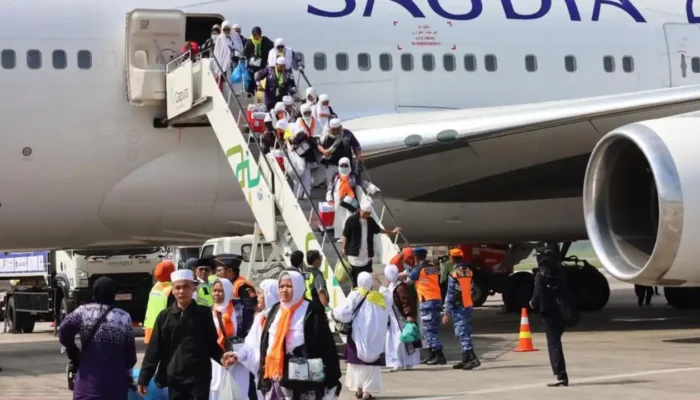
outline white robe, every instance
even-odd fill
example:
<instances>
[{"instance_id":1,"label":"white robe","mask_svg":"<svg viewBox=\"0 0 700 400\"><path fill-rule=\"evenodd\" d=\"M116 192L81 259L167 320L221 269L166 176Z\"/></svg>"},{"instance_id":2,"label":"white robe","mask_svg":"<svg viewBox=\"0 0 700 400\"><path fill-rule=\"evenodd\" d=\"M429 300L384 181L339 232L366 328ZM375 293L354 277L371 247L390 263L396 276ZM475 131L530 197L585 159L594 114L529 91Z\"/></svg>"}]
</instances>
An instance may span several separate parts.
<instances>
[{"instance_id":1,"label":"white robe","mask_svg":"<svg viewBox=\"0 0 700 400\"><path fill-rule=\"evenodd\" d=\"M284 53L285 63L287 71L291 71L292 69L293 52L291 48L285 46ZM268 56L268 66L276 66L276 61L278 57L278 53L276 48L274 48L269 51Z\"/></svg>"},{"instance_id":2,"label":"white robe","mask_svg":"<svg viewBox=\"0 0 700 400\"><path fill-rule=\"evenodd\" d=\"M414 349L413 353L409 355L405 344L399 340L401 335L402 327L397 316L397 312L393 303L393 292L396 287L396 283L392 283L388 288L382 286L379 290L383 295L391 300L391 307L388 303L386 307L390 310L389 315L389 319L390 325L388 329L385 346L386 356L386 366L396 368L409 368L420 363L420 353L418 349Z\"/></svg>"},{"instance_id":3,"label":"white robe","mask_svg":"<svg viewBox=\"0 0 700 400\"><path fill-rule=\"evenodd\" d=\"M218 71L214 63L215 73L217 77L222 74L228 79L228 75L232 72L232 58L234 54L234 51L243 52L243 46L239 35L233 34L229 37L222 34L217 37L215 44L214 56L222 68Z\"/></svg>"},{"instance_id":4,"label":"white robe","mask_svg":"<svg viewBox=\"0 0 700 400\"><path fill-rule=\"evenodd\" d=\"M381 355L385 350L385 340L387 333L387 322L389 317L388 306L392 301L383 295L388 308L383 308L366 300L362 303L353 321L353 312L364 297L357 290L353 290L345 301L343 305L333 310L333 317L340 322L352 322L352 339L356 346L358 358L364 362L371 363L379 359ZM365 392L375 395L381 392L381 367L369 365L359 365L348 363L345 383L348 388L353 391L360 389Z\"/></svg>"},{"instance_id":5,"label":"white robe","mask_svg":"<svg viewBox=\"0 0 700 400\"><path fill-rule=\"evenodd\" d=\"M218 390L221 383L221 374L226 373L230 374L238 387L240 392L247 397L249 386L249 371L242 365L236 365L226 368L215 362L212 362L212 382L210 386L210 400L215 400L218 396ZM233 326L238 326L235 311L231 317ZM214 318L214 322L218 331L219 328L219 322L217 318Z\"/></svg>"},{"instance_id":6,"label":"white robe","mask_svg":"<svg viewBox=\"0 0 700 400\"><path fill-rule=\"evenodd\" d=\"M333 201L335 210L333 227L334 229L334 237L339 240L342 236L346 220L353 214L349 210L339 205L341 200L339 197L338 192L340 185L340 176L338 175L334 182L331 180L332 184L328 186L326 197L326 201ZM352 190L357 190L354 186ZM359 205L359 198L358 200L358 207Z\"/></svg>"}]
</instances>

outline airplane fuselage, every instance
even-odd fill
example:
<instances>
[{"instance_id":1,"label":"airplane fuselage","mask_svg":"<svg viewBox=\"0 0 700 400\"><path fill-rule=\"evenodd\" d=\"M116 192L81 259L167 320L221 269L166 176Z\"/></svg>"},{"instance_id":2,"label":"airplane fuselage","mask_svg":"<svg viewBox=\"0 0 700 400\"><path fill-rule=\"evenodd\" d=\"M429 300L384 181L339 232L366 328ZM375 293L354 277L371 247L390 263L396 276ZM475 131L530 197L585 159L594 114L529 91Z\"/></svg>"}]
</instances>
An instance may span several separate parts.
<instances>
[{"instance_id":1,"label":"airplane fuselage","mask_svg":"<svg viewBox=\"0 0 700 400\"><path fill-rule=\"evenodd\" d=\"M77 0L68 3L28 0L19 4L0 4L0 83L2 91L0 146L0 249L67 248L155 243L198 244L213 236L250 233L253 218L211 128L155 129L153 119L164 116L162 108L132 106L127 102L125 76L125 14L136 8L178 8L193 14L218 14L243 25L244 34L257 24L269 38L283 37L288 45L305 56L306 72L318 93L329 93L334 108L363 143L363 122L381 114L490 107L494 109L473 112L502 112L507 119L507 106L607 95L700 83L700 29L691 25L686 34L670 38L663 24L697 22L684 1L622 1L620 8L603 1L520 1L509 9L510 1L433 1L413 7L411 1L378 3L350 0L327 2L274 1L248 5L233 1L207 2L185 6L164 0L110 2ZM411 241L429 243L585 238L585 229L581 213L581 186L588 154L601 136L629 120L610 119L609 123L592 131L584 126L486 142L440 154L371 168L370 172ZM370 61L368 70L359 69L357 59L367 53ZM347 54L348 70L342 70Z\"/></svg>"}]
</instances>

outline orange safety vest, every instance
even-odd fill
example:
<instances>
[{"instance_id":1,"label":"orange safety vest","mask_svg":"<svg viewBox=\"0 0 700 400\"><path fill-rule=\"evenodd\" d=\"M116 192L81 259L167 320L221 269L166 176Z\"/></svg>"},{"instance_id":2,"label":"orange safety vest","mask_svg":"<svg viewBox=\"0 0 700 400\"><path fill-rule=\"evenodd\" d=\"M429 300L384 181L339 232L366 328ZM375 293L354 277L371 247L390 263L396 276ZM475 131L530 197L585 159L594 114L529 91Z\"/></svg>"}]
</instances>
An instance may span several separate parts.
<instances>
[{"instance_id":1,"label":"orange safety vest","mask_svg":"<svg viewBox=\"0 0 700 400\"><path fill-rule=\"evenodd\" d=\"M307 125L303 119L304 118L298 118L297 123L300 126L306 131L307 136L312 137L315 131L316 122L316 118L312 117L310 126L307 127Z\"/></svg>"},{"instance_id":2,"label":"orange safety vest","mask_svg":"<svg viewBox=\"0 0 700 400\"><path fill-rule=\"evenodd\" d=\"M459 284L461 289L462 301L462 306L465 308L472 307L473 305L471 289L472 271L468 269L460 268L453 271L452 276Z\"/></svg>"},{"instance_id":3,"label":"orange safety vest","mask_svg":"<svg viewBox=\"0 0 700 400\"><path fill-rule=\"evenodd\" d=\"M251 288L254 285L244 278L239 276L233 283L233 291L234 289L233 295L233 299L236 300L241 298L239 297L238 296L239 290L242 285L246 284L250 286Z\"/></svg>"},{"instance_id":4,"label":"orange safety vest","mask_svg":"<svg viewBox=\"0 0 700 400\"><path fill-rule=\"evenodd\" d=\"M439 272L438 268L430 264L426 263L418 266L419 270L419 278L415 283L416 290L420 301L442 300L441 292L439 282Z\"/></svg>"},{"instance_id":5,"label":"orange safety vest","mask_svg":"<svg viewBox=\"0 0 700 400\"><path fill-rule=\"evenodd\" d=\"M233 303L234 302L230 301L226 312L221 314L221 320L219 319L216 308L212 308L213 316L216 322L218 335L217 343L219 344L221 348L225 350L226 338L231 337L235 335L235 327L233 323L232 317L234 314L234 308ZM222 327L219 321L222 321L225 327Z\"/></svg>"}]
</instances>

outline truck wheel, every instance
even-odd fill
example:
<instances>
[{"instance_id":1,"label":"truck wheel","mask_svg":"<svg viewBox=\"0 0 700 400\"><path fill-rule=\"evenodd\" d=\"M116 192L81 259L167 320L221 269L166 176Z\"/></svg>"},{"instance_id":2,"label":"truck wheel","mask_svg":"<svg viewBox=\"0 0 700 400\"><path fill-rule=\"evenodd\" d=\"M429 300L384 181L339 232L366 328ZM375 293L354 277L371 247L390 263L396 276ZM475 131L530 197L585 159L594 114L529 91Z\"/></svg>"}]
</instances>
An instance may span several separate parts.
<instances>
[{"instance_id":1,"label":"truck wheel","mask_svg":"<svg viewBox=\"0 0 700 400\"><path fill-rule=\"evenodd\" d=\"M474 307L480 307L484 304L487 299L489 295L488 286L488 281L484 277L479 274L475 274L471 284L472 300Z\"/></svg>"},{"instance_id":2,"label":"truck wheel","mask_svg":"<svg viewBox=\"0 0 700 400\"><path fill-rule=\"evenodd\" d=\"M607 303L610 296L610 288L606 277L596 268L592 266L585 266L579 269L575 275L577 279L568 281L574 283L571 288L577 299L580 311L600 311Z\"/></svg>"},{"instance_id":3,"label":"truck wheel","mask_svg":"<svg viewBox=\"0 0 700 400\"><path fill-rule=\"evenodd\" d=\"M507 311L512 312L519 312L522 308L526 308L530 309L529 302L533 294L534 286L534 276L532 273L525 271L519 271L509 276L507 287L503 294L503 301Z\"/></svg>"},{"instance_id":4,"label":"truck wheel","mask_svg":"<svg viewBox=\"0 0 700 400\"><path fill-rule=\"evenodd\" d=\"M31 314L25 313L21 327L22 332L25 333L31 333L34 331L36 319Z\"/></svg>"},{"instance_id":5,"label":"truck wheel","mask_svg":"<svg viewBox=\"0 0 700 400\"><path fill-rule=\"evenodd\" d=\"M8 302L8 309L7 316L8 314L8 319L6 323L8 332L13 333L22 333L21 329L23 322L24 313L18 312L15 311L14 298L11 297Z\"/></svg>"}]
</instances>

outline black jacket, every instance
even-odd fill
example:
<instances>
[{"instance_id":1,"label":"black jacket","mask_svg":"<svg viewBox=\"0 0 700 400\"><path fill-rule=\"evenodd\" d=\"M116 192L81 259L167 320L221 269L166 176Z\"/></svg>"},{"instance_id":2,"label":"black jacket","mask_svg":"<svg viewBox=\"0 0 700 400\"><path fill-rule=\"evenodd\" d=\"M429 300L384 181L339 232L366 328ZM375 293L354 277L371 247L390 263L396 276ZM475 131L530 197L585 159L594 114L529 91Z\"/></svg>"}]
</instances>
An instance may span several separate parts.
<instances>
[{"instance_id":1,"label":"black jacket","mask_svg":"<svg viewBox=\"0 0 700 400\"><path fill-rule=\"evenodd\" d=\"M262 36L261 51L261 55L258 56L262 58L260 67L254 67L250 66L249 68L255 71L267 67L268 54L274 47L274 43L270 39L265 36ZM246 40L245 43L243 52L245 57L249 60L254 57L255 46L252 40Z\"/></svg>"},{"instance_id":2,"label":"black jacket","mask_svg":"<svg viewBox=\"0 0 700 400\"><path fill-rule=\"evenodd\" d=\"M343 232L343 236L346 238L345 249L344 249L346 256L359 256L361 245L362 228L360 222L360 217L359 212L354 212L346 221ZM370 216L367 220L367 243L368 255L371 259L374 255L374 235L381 233L381 229L374 219Z\"/></svg>"},{"instance_id":3,"label":"black jacket","mask_svg":"<svg viewBox=\"0 0 700 400\"><path fill-rule=\"evenodd\" d=\"M217 342L218 336L210 309L196 304L194 300L185 310L181 310L174 304L161 312L158 316L154 326L154 330L143 360L138 381L139 385L147 386L155 374L155 383L160 387L166 387L174 383L182 385L210 382L212 377L212 372L210 359L220 362L223 352Z\"/></svg>"},{"instance_id":4,"label":"black jacket","mask_svg":"<svg viewBox=\"0 0 700 400\"><path fill-rule=\"evenodd\" d=\"M304 345L298 347L291 352L296 356L303 356L305 351L308 359L322 358L323 362L325 378L323 384L319 384L316 388L313 384L300 386L287 382L283 378L279 384L293 390L310 390L323 388L328 389L337 387L336 395L340 392L341 386L340 380L341 376L340 363L333 335L330 329L328 320L323 307L314 303L309 303L305 317L304 326ZM260 352L261 356L258 377L264 377L265 361L269 340L269 324L274 321L275 315L279 310L280 306L278 302L269 312L262 332ZM259 380L258 388L265 394L271 389L271 380L263 378ZM285 376L287 372L287 363L285 359Z\"/></svg>"},{"instance_id":5,"label":"black jacket","mask_svg":"<svg viewBox=\"0 0 700 400\"><path fill-rule=\"evenodd\" d=\"M554 269L540 268L535 275L535 281L533 291L533 296L531 300L531 306L535 309L539 310L544 318L559 318L561 315L557 301L560 297L568 300L568 287L564 275L560 268Z\"/></svg>"}]
</instances>

